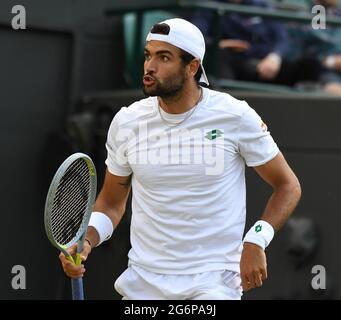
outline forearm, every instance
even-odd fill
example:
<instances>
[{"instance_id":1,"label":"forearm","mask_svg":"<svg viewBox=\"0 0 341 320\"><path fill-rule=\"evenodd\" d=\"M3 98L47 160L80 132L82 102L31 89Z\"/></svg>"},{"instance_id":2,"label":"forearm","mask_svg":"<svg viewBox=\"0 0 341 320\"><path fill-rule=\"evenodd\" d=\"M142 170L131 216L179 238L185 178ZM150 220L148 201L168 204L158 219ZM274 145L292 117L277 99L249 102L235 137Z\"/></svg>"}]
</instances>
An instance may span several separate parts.
<instances>
[{"instance_id":1,"label":"forearm","mask_svg":"<svg viewBox=\"0 0 341 320\"><path fill-rule=\"evenodd\" d=\"M289 49L289 38L288 33L281 23L277 21L269 21L265 22L267 26L267 29L270 30L272 36L272 40L273 46L271 51L276 53L277 54L282 58L283 58L288 55Z\"/></svg>"},{"instance_id":2,"label":"forearm","mask_svg":"<svg viewBox=\"0 0 341 320\"><path fill-rule=\"evenodd\" d=\"M284 184L276 188L275 188L267 204L261 219L266 221L271 224L275 231L279 230L287 220L293 212L299 201L301 194L301 189L298 181L293 181L295 182Z\"/></svg>"},{"instance_id":3,"label":"forearm","mask_svg":"<svg viewBox=\"0 0 341 320\"><path fill-rule=\"evenodd\" d=\"M263 281L267 279L267 269L266 256L264 250L271 240L273 236L273 230L270 234L266 228L267 224L263 225L263 229L256 231L253 226L247 234L246 233L240 264L241 277L243 290L245 291L262 286ZM275 231L279 230L292 213L296 206L300 198L301 190L298 182L293 179L292 183L281 184L277 187L275 187L266 207L261 219L271 224Z\"/></svg>"},{"instance_id":4,"label":"forearm","mask_svg":"<svg viewBox=\"0 0 341 320\"><path fill-rule=\"evenodd\" d=\"M125 211L125 206L113 205L106 204L105 202L101 201L96 201L94 208L93 212L94 211L100 212L105 214L109 217L112 222L113 226L116 227L119 223Z\"/></svg>"},{"instance_id":5,"label":"forearm","mask_svg":"<svg viewBox=\"0 0 341 320\"><path fill-rule=\"evenodd\" d=\"M297 178L285 160L284 155L280 152L273 159L261 166L255 167L256 172L273 188L273 192L267 203L266 207L260 221L257 221L246 234L244 238L244 245L241 258L240 267L242 284L244 291L261 286L263 280L267 279L267 273L266 256L264 250L270 243L274 235L274 231L278 231L287 220L293 212L301 196L301 190L299 182Z\"/></svg>"}]
</instances>

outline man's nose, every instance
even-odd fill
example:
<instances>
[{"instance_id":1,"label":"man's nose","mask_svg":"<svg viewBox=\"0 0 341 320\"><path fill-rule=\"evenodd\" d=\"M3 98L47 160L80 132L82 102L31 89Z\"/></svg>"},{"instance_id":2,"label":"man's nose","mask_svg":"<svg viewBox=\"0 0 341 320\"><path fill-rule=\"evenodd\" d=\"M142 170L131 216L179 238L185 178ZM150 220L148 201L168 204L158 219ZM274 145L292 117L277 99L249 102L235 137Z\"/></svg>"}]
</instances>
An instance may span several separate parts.
<instances>
[{"instance_id":1,"label":"man's nose","mask_svg":"<svg viewBox=\"0 0 341 320\"><path fill-rule=\"evenodd\" d=\"M157 68L155 61L155 59L152 59L152 58L147 61L145 61L145 66L144 64L145 69L145 73L147 74L151 74L156 72Z\"/></svg>"}]
</instances>

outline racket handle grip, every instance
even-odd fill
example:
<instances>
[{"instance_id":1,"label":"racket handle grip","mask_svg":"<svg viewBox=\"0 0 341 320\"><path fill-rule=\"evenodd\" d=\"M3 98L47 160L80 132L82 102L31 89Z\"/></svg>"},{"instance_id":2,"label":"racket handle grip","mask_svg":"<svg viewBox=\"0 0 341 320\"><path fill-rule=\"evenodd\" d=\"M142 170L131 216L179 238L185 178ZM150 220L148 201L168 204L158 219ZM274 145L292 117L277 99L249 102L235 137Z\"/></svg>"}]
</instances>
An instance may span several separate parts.
<instances>
[{"instance_id":1,"label":"racket handle grip","mask_svg":"<svg viewBox=\"0 0 341 320\"><path fill-rule=\"evenodd\" d=\"M82 278L79 278L75 279L71 279L72 293L72 299L75 300L84 300L83 282Z\"/></svg>"}]
</instances>

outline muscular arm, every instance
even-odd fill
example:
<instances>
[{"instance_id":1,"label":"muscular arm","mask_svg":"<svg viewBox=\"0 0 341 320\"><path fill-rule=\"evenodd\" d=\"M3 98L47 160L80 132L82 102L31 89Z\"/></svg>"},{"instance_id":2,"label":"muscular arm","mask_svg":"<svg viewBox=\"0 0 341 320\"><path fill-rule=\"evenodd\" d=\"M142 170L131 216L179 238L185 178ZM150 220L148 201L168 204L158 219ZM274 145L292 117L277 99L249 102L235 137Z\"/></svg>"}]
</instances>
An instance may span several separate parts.
<instances>
[{"instance_id":1,"label":"muscular arm","mask_svg":"<svg viewBox=\"0 0 341 320\"><path fill-rule=\"evenodd\" d=\"M107 170L105 176L103 186L98 196L94 207L94 211L98 211L104 213L108 215L112 222L114 227L118 225L125 211L127 199L131 188L131 176L116 176L112 174ZM87 233L86 237L91 243L93 247L97 245L99 241L99 236L97 232L93 227L89 227Z\"/></svg>"},{"instance_id":2,"label":"muscular arm","mask_svg":"<svg viewBox=\"0 0 341 320\"><path fill-rule=\"evenodd\" d=\"M261 219L266 221L272 225L277 232L293 212L301 196L301 190L299 182L297 178L289 166L281 153L279 153L274 159L263 165L254 168L258 175L273 188L273 192L261 217Z\"/></svg>"},{"instance_id":3,"label":"muscular arm","mask_svg":"<svg viewBox=\"0 0 341 320\"><path fill-rule=\"evenodd\" d=\"M301 196L301 190L299 182L297 178L289 166L280 152L274 159L263 165L254 168L266 183L272 186L273 192L260 219L267 221L272 225L275 231L278 231L287 220L295 208ZM263 281L267 278L267 272L266 255L262 248L253 243L245 242L240 263L240 268L243 290L246 291L261 286Z\"/></svg>"}]
</instances>

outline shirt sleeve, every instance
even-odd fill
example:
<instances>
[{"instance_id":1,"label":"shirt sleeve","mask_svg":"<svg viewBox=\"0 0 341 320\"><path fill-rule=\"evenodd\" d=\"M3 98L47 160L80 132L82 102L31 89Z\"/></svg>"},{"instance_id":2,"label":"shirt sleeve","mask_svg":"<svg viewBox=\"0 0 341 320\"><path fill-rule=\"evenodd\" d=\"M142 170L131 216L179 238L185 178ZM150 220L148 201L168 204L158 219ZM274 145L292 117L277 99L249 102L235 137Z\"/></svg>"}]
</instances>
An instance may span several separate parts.
<instances>
[{"instance_id":1,"label":"shirt sleeve","mask_svg":"<svg viewBox=\"0 0 341 320\"><path fill-rule=\"evenodd\" d=\"M287 31L281 23L277 21L266 21L267 25L272 34L272 39L274 44L272 49L272 53L273 52L277 54L282 58L284 58L288 56L289 46L289 37Z\"/></svg>"},{"instance_id":2,"label":"shirt sleeve","mask_svg":"<svg viewBox=\"0 0 341 320\"><path fill-rule=\"evenodd\" d=\"M115 175L120 176L129 176L132 172L128 159L128 151L127 149L129 137L129 133L125 128L120 128L119 123L119 113L117 113L112 122L108 131L107 139L106 143L107 155L105 162L107 166L109 172Z\"/></svg>"},{"instance_id":3,"label":"shirt sleeve","mask_svg":"<svg viewBox=\"0 0 341 320\"><path fill-rule=\"evenodd\" d=\"M244 113L241 118L241 122L239 127L238 138L238 142L239 152L246 162L247 166L252 167L261 165L266 163L274 158L278 154L279 150L278 146L274 141L268 130L266 124L262 120L258 114L252 108L248 108Z\"/></svg>"}]
</instances>

